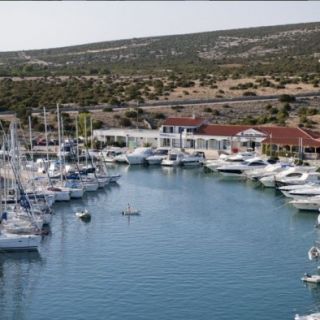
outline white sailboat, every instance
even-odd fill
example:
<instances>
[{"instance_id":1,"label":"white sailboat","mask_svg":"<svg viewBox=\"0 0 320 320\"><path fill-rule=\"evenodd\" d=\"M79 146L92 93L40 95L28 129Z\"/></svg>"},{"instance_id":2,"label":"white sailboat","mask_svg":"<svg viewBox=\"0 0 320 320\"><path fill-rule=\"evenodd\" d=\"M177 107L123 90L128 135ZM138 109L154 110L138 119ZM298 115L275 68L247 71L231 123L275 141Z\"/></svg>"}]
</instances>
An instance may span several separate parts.
<instances>
[{"instance_id":1,"label":"white sailboat","mask_svg":"<svg viewBox=\"0 0 320 320\"><path fill-rule=\"evenodd\" d=\"M0 253L5 251L27 251L38 250L39 245L40 243L41 237L36 235L24 235L14 234L0 230Z\"/></svg>"}]
</instances>

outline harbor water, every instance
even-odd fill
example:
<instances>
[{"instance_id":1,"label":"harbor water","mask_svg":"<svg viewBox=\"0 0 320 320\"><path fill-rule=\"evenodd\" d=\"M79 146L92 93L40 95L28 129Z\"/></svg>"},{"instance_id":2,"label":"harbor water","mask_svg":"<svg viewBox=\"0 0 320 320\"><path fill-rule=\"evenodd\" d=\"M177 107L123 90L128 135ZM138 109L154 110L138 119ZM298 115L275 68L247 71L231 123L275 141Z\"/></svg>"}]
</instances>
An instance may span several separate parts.
<instances>
[{"instance_id":1,"label":"harbor water","mask_svg":"<svg viewBox=\"0 0 320 320\"><path fill-rule=\"evenodd\" d=\"M222 179L218 175L206 173L203 168L190 169L151 167L118 166L112 169L123 174L118 184L97 192L86 194L82 200L56 204L50 235L42 240L40 253L0 254L0 320L40 320L45 319L66 320L98 319L121 320L127 319L142 320L196 320L228 319L247 320L293 319L296 313L305 314L320 311L320 289L304 285L300 279L305 272L315 273L317 264L308 260L307 251L320 236L320 231L314 228L316 214L299 212L288 204L286 199L274 190L266 190L254 183ZM93 216L89 223L84 223L75 217L76 208L85 206ZM120 213L128 204L142 211L140 216L125 217Z\"/></svg>"}]
</instances>

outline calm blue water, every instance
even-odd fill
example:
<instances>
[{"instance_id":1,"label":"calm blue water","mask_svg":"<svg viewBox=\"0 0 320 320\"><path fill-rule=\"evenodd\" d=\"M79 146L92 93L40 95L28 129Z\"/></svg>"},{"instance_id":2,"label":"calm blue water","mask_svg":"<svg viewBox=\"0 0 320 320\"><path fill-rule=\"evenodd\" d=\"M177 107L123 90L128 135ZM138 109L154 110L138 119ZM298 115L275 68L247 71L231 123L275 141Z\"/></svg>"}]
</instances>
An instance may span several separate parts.
<instances>
[{"instance_id":1,"label":"calm blue water","mask_svg":"<svg viewBox=\"0 0 320 320\"><path fill-rule=\"evenodd\" d=\"M57 320L106 319L209 320L252 319L259 320L282 319L293 319L295 313L304 314L320 310L320 290L303 284L300 279L304 272L314 272L317 265L307 260L307 251L320 234L313 227L316 218L314 214L300 213L291 207L273 190L265 190L252 183L223 180L217 176L204 173L202 168L189 170L165 168L117 167L115 171L121 171L123 176L118 185L94 194L89 194L82 200L56 205L51 234L43 240L40 254L0 254L0 319L53 319ZM91 222L86 224L76 219L73 212L81 205L85 205L93 215ZM128 202L143 211L141 216L128 218L119 214Z\"/></svg>"}]
</instances>

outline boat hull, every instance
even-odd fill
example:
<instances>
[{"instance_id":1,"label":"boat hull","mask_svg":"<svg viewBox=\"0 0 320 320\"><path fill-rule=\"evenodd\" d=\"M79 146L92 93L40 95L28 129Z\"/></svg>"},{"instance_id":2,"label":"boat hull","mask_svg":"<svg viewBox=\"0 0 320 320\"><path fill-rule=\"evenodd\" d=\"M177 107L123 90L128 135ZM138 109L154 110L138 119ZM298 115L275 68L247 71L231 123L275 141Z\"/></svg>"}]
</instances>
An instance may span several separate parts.
<instances>
[{"instance_id":1,"label":"boat hull","mask_svg":"<svg viewBox=\"0 0 320 320\"><path fill-rule=\"evenodd\" d=\"M34 251L38 250L41 238L40 236L32 235L27 235L1 234L0 237L0 252L3 251L9 251L7 252L16 251Z\"/></svg>"},{"instance_id":2,"label":"boat hull","mask_svg":"<svg viewBox=\"0 0 320 320\"><path fill-rule=\"evenodd\" d=\"M319 211L320 205L320 203L319 202L295 201L291 201L290 203L296 208L300 210L311 211Z\"/></svg>"},{"instance_id":3,"label":"boat hull","mask_svg":"<svg viewBox=\"0 0 320 320\"><path fill-rule=\"evenodd\" d=\"M84 181L84 185L85 191L89 192L93 192L97 190L99 186L98 183L92 182L93 183L87 182L89 183L85 182Z\"/></svg>"},{"instance_id":4,"label":"boat hull","mask_svg":"<svg viewBox=\"0 0 320 320\"><path fill-rule=\"evenodd\" d=\"M60 191L55 193L55 197L56 201L60 202L61 201L70 201L71 197L70 196L70 192L68 191Z\"/></svg>"},{"instance_id":5,"label":"boat hull","mask_svg":"<svg viewBox=\"0 0 320 320\"><path fill-rule=\"evenodd\" d=\"M73 199L78 199L83 197L84 193L84 189L82 188L72 188L70 191L70 197Z\"/></svg>"}]
</instances>

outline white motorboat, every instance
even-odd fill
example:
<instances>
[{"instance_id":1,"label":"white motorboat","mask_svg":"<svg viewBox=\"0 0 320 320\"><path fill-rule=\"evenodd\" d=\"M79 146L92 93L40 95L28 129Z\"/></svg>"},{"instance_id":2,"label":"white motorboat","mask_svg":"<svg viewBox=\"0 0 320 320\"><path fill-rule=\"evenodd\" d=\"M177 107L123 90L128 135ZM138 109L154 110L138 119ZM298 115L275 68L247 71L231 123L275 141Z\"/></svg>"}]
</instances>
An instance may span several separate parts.
<instances>
[{"instance_id":1,"label":"white motorboat","mask_svg":"<svg viewBox=\"0 0 320 320\"><path fill-rule=\"evenodd\" d=\"M319 185L313 184L308 184L302 185L298 184L300 185L290 185L279 187L279 190L287 197L293 197L290 194L290 192L297 190L305 190L314 188Z\"/></svg>"},{"instance_id":2,"label":"white motorboat","mask_svg":"<svg viewBox=\"0 0 320 320\"><path fill-rule=\"evenodd\" d=\"M320 283L320 275L312 275L307 273L300 279L305 282L317 284Z\"/></svg>"},{"instance_id":3,"label":"white motorboat","mask_svg":"<svg viewBox=\"0 0 320 320\"><path fill-rule=\"evenodd\" d=\"M317 220L315 226L317 228L319 228L320 226L320 213L317 218ZM320 210L319 209L319 211L320 211Z\"/></svg>"},{"instance_id":4,"label":"white motorboat","mask_svg":"<svg viewBox=\"0 0 320 320\"><path fill-rule=\"evenodd\" d=\"M160 148L155 150L154 154L146 158L147 163L150 165L160 165L163 159L164 159L167 157L169 150L170 149L164 148Z\"/></svg>"},{"instance_id":5,"label":"white motorboat","mask_svg":"<svg viewBox=\"0 0 320 320\"><path fill-rule=\"evenodd\" d=\"M153 149L151 148L145 147L142 147L135 149L133 152L126 155L127 163L131 165L140 165L146 163L146 158L147 158L153 154Z\"/></svg>"},{"instance_id":6,"label":"white motorboat","mask_svg":"<svg viewBox=\"0 0 320 320\"><path fill-rule=\"evenodd\" d=\"M319 184L320 182L320 173L316 172L305 172L299 177L286 177L280 178L276 180L276 186L278 187L288 185L296 185L300 184L303 185L309 183L314 183Z\"/></svg>"},{"instance_id":7,"label":"white motorboat","mask_svg":"<svg viewBox=\"0 0 320 320\"><path fill-rule=\"evenodd\" d=\"M266 177L264 177L258 180L266 187L276 188L276 182L277 181L286 177L291 178L296 178L301 177L303 173L315 171L316 167L304 166L296 166L284 170L276 174L273 174Z\"/></svg>"},{"instance_id":8,"label":"white motorboat","mask_svg":"<svg viewBox=\"0 0 320 320\"><path fill-rule=\"evenodd\" d=\"M320 249L316 243L315 245L310 248L308 252L308 257L310 261L315 260L319 258L320 256Z\"/></svg>"},{"instance_id":9,"label":"white motorboat","mask_svg":"<svg viewBox=\"0 0 320 320\"><path fill-rule=\"evenodd\" d=\"M182 163L182 159L186 156L185 153L182 152L178 150L171 150L168 154L166 158L162 160L161 165L164 166L178 166Z\"/></svg>"},{"instance_id":10,"label":"white motorboat","mask_svg":"<svg viewBox=\"0 0 320 320\"><path fill-rule=\"evenodd\" d=\"M238 164L241 163L246 160L249 159L256 157L256 154L253 152L244 152L242 153L241 153L230 155L221 154L217 160L207 160L205 163L205 167L215 172L217 171L216 169L224 165Z\"/></svg>"},{"instance_id":11,"label":"white motorboat","mask_svg":"<svg viewBox=\"0 0 320 320\"><path fill-rule=\"evenodd\" d=\"M287 191L287 196L296 199L294 200L301 199L307 199L311 197L320 196L320 185L318 186L311 187L309 186L300 188Z\"/></svg>"},{"instance_id":12,"label":"white motorboat","mask_svg":"<svg viewBox=\"0 0 320 320\"><path fill-rule=\"evenodd\" d=\"M6 232L2 230L0 234L0 252L5 251L27 251L38 250L39 245L40 243L41 237L37 235L28 235L14 234Z\"/></svg>"},{"instance_id":13,"label":"white motorboat","mask_svg":"<svg viewBox=\"0 0 320 320\"><path fill-rule=\"evenodd\" d=\"M114 156L113 161L114 159L114 162L118 163L122 163L123 165L123 163L127 164L128 163L127 160L126 153L124 153Z\"/></svg>"},{"instance_id":14,"label":"white motorboat","mask_svg":"<svg viewBox=\"0 0 320 320\"><path fill-rule=\"evenodd\" d=\"M295 316L294 320L320 320L320 313L314 313L309 315L299 316L297 313Z\"/></svg>"},{"instance_id":15,"label":"white motorboat","mask_svg":"<svg viewBox=\"0 0 320 320\"><path fill-rule=\"evenodd\" d=\"M123 215L140 215L140 210L138 210L134 208L133 208L128 204L127 208L125 208L122 212Z\"/></svg>"},{"instance_id":16,"label":"white motorboat","mask_svg":"<svg viewBox=\"0 0 320 320\"><path fill-rule=\"evenodd\" d=\"M116 162L116 157L118 157L124 155L125 155L125 151L122 148L118 147L110 147L112 148L102 150L99 155L101 160L108 163L112 163Z\"/></svg>"},{"instance_id":17,"label":"white motorboat","mask_svg":"<svg viewBox=\"0 0 320 320\"><path fill-rule=\"evenodd\" d=\"M299 199L291 200L289 203L293 205L296 208L300 210L313 211L318 211L320 207L320 196L316 196L314 197L310 197L306 199Z\"/></svg>"},{"instance_id":18,"label":"white motorboat","mask_svg":"<svg viewBox=\"0 0 320 320\"><path fill-rule=\"evenodd\" d=\"M203 152L197 152L197 151L190 155L186 155L181 161L181 165L184 166L198 166L203 164L205 158Z\"/></svg>"},{"instance_id":19,"label":"white motorboat","mask_svg":"<svg viewBox=\"0 0 320 320\"><path fill-rule=\"evenodd\" d=\"M255 180L255 181L267 176L276 174L277 173L282 171L286 168L288 168L288 164L280 163L277 163L273 164L268 164L266 167L262 168L258 168L253 170L249 170L245 172L246 177L251 180Z\"/></svg>"},{"instance_id":20,"label":"white motorboat","mask_svg":"<svg viewBox=\"0 0 320 320\"><path fill-rule=\"evenodd\" d=\"M87 209L78 209L76 213L75 214L77 217L83 220L87 221L91 219L91 215L88 211Z\"/></svg>"},{"instance_id":21,"label":"white motorboat","mask_svg":"<svg viewBox=\"0 0 320 320\"><path fill-rule=\"evenodd\" d=\"M243 161L242 163L233 165L226 165L216 168L217 172L218 172L224 176L237 177L243 177L243 173L248 170L252 170L252 169L265 167L269 164L268 163L260 158L254 158Z\"/></svg>"},{"instance_id":22,"label":"white motorboat","mask_svg":"<svg viewBox=\"0 0 320 320\"><path fill-rule=\"evenodd\" d=\"M94 149L89 149L88 148L87 153L91 159L96 159L100 158L100 152L98 150Z\"/></svg>"}]
</instances>

